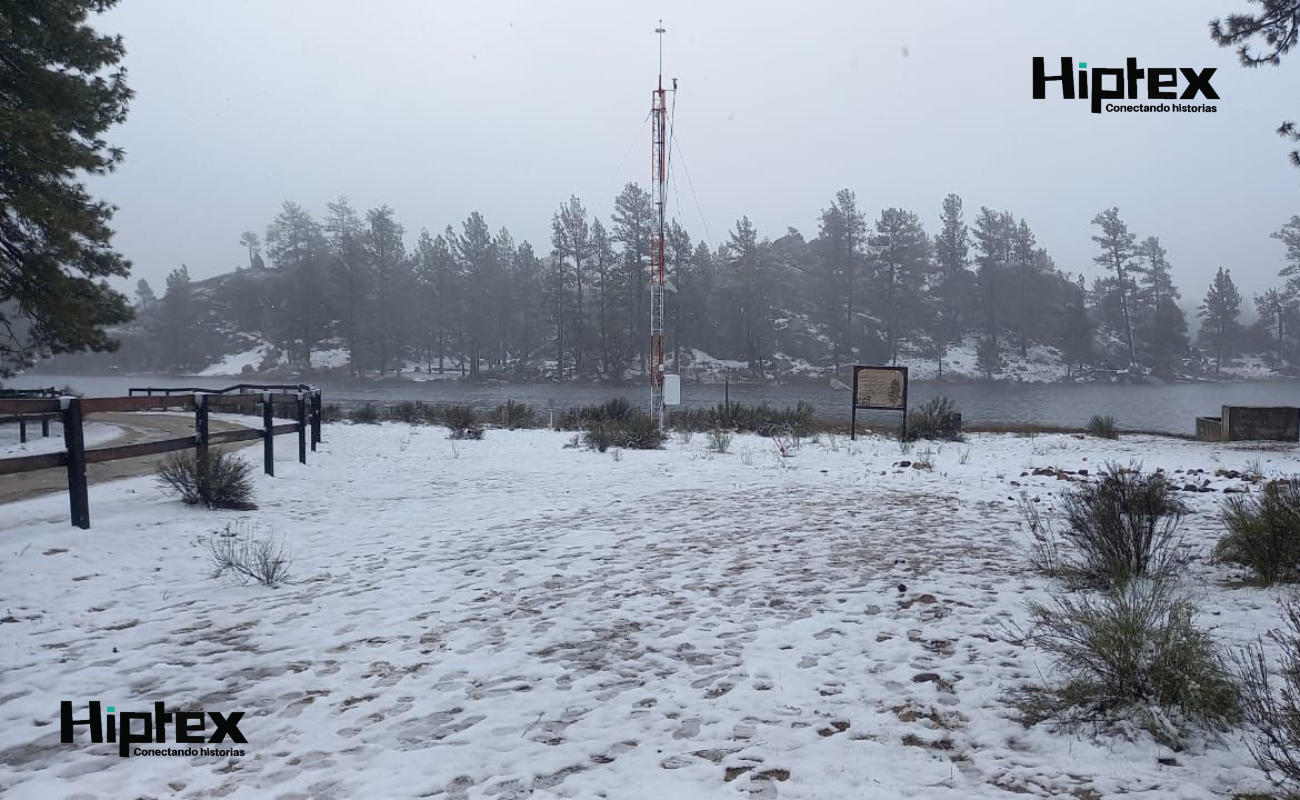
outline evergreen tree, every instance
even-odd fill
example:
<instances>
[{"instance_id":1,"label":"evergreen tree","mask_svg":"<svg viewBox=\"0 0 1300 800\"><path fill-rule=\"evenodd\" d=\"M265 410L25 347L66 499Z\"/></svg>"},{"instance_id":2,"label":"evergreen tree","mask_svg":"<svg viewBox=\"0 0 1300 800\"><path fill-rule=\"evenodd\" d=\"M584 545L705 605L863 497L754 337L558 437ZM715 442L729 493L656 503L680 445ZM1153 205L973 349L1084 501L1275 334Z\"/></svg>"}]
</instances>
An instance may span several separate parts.
<instances>
[{"instance_id":1,"label":"evergreen tree","mask_svg":"<svg viewBox=\"0 0 1300 800\"><path fill-rule=\"evenodd\" d=\"M654 206L649 192L632 183L627 183L615 200L611 229L611 239L622 246L622 312L620 316L620 326L630 357L635 353L642 375L646 370L646 330L650 249L655 223Z\"/></svg>"},{"instance_id":2,"label":"evergreen tree","mask_svg":"<svg viewBox=\"0 0 1300 800\"><path fill-rule=\"evenodd\" d=\"M1134 260L1137 254L1135 234L1131 233L1119 214L1118 208L1112 207L1096 215L1091 223L1101 228L1101 235L1095 235L1091 238L1100 246L1101 253L1093 259L1095 263L1114 273L1115 284L1123 326L1122 334L1127 344L1129 367L1137 367L1137 353L1134 335L1131 302L1134 286L1131 273Z\"/></svg>"},{"instance_id":3,"label":"evergreen tree","mask_svg":"<svg viewBox=\"0 0 1300 800\"><path fill-rule=\"evenodd\" d=\"M575 303L574 314L569 324L572 335L574 362L575 369L580 375L584 375L587 334L588 329L584 288L588 280L592 247L591 230L586 211L577 197L573 197L554 214L552 221L552 246L555 254L560 260L562 269L569 271L575 291Z\"/></svg>"},{"instance_id":4,"label":"evergreen tree","mask_svg":"<svg viewBox=\"0 0 1300 800\"><path fill-rule=\"evenodd\" d=\"M1280 368L1284 363L1285 321L1289 311L1294 307L1293 302L1289 301L1281 289L1271 288L1260 294L1256 295L1254 299L1256 311L1261 323L1272 326L1276 334L1276 363Z\"/></svg>"},{"instance_id":5,"label":"evergreen tree","mask_svg":"<svg viewBox=\"0 0 1300 800\"><path fill-rule=\"evenodd\" d=\"M1271 238L1281 241L1285 248L1284 256L1286 264L1278 274L1286 280L1282 291L1284 296L1292 301L1300 297L1300 214L1293 217L1279 230L1271 234Z\"/></svg>"},{"instance_id":6,"label":"evergreen tree","mask_svg":"<svg viewBox=\"0 0 1300 800\"><path fill-rule=\"evenodd\" d=\"M854 333L857 327L854 322L856 312L855 297L862 248L865 244L867 224L864 216L857 206L855 194L847 188L839 191L830 207L822 212L819 238L825 270L826 291L821 295L825 310L830 313L830 326L833 363L837 371L843 358L853 362L857 349ZM836 306L840 303L844 304L841 313L835 314Z\"/></svg>"},{"instance_id":7,"label":"evergreen tree","mask_svg":"<svg viewBox=\"0 0 1300 800\"><path fill-rule=\"evenodd\" d=\"M362 251L374 278L373 313L368 319L364 337L375 356L380 375L386 374L390 361L395 361L397 369L401 368L403 346L408 339L409 305L413 278L402 237L405 229L395 220L393 211L387 204L366 212L366 223L361 242Z\"/></svg>"},{"instance_id":8,"label":"evergreen tree","mask_svg":"<svg viewBox=\"0 0 1300 800\"><path fill-rule=\"evenodd\" d=\"M1199 315L1204 321L1200 333L1200 338L1211 343L1215 353L1216 377L1220 372L1225 356L1230 358L1239 327L1238 319L1240 307L1241 297L1228 271L1220 267L1199 310Z\"/></svg>"},{"instance_id":9,"label":"evergreen tree","mask_svg":"<svg viewBox=\"0 0 1300 800\"><path fill-rule=\"evenodd\" d=\"M155 332L159 340L166 345L162 351L165 355L162 367L176 373L188 373L203 367L199 360L196 321L198 311L193 295L192 283L187 266L183 265L169 274L166 281L166 291L160 303Z\"/></svg>"},{"instance_id":10,"label":"evergreen tree","mask_svg":"<svg viewBox=\"0 0 1300 800\"><path fill-rule=\"evenodd\" d=\"M154 291L145 278L142 278L137 282L135 310L139 313L146 313L153 310L158 303L158 299Z\"/></svg>"},{"instance_id":11,"label":"evergreen tree","mask_svg":"<svg viewBox=\"0 0 1300 800\"><path fill-rule=\"evenodd\" d=\"M330 329L333 316L326 287L328 270L326 241L321 227L306 210L296 203L285 201L280 212L268 228L266 239L267 253L284 278L279 282L283 295L276 304L279 310L278 319L274 320L276 331L292 361L310 369L312 352Z\"/></svg>"},{"instance_id":12,"label":"evergreen tree","mask_svg":"<svg viewBox=\"0 0 1300 800\"><path fill-rule=\"evenodd\" d=\"M1030 301L1037 286L1039 260L1035 236L1025 220L1021 219L1014 232L1012 242L1012 259L1019 313L1015 314L1019 350L1022 358L1027 356L1030 330L1034 323L1035 309L1042 307Z\"/></svg>"},{"instance_id":13,"label":"evergreen tree","mask_svg":"<svg viewBox=\"0 0 1300 800\"><path fill-rule=\"evenodd\" d=\"M1082 373L1083 368L1092 361L1094 354L1094 342L1092 324L1087 313L1086 292L1083 276L1080 276L1077 283L1068 283L1065 304L1065 315L1061 345L1061 352L1067 367L1067 378Z\"/></svg>"},{"instance_id":14,"label":"evergreen tree","mask_svg":"<svg viewBox=\"0 0 1300 800\"><path fill-rule=\"evenodd\" d=\"M1280 64L1282 56L1295 46L1300 35L1300 0L1250 0L1261 7L1257 14L1231 14L1226 20L1214 19L1210 25L1211 37L1219 46L1236 48L1240 63L1247 68ZM1300 132L1293 121L1281 123L1277 131L1280 136L1292 142L1300 142ZM1290 157L1293 166L1300 166L1300 150L1293 150ZM1262 50L1251 50L1251 44L1261 42L1264 46Z\"/></svg>"},{"instance_id":15,"label":"evergreen tree","mask_svg":"<svg viewBox=\"0 0 1300 800\"><path fill-rule=\"evenodd\" d=\"M1000 308L1004 301L1003 276L1011 262L1015 231L1015 217L1009 212L999 213L982 206L972 229L977 251L977 295L984 331L976 357L982 357L983 364L980 368L989 378L1001 362L1001 347L998 336L1001 327Z\"/></svg>"},{"instance_id":16,"label":"evergreen tree","mask_svg":"<svg viewBox=\"0 0 1300 800\"><path fill-rule=\"evenodd\" d=\"M765 377L771 357L774 312L772 301L774 286L771 264L763 244L759 242L756 230L748 217L742 217L736 224L726 245L727 263L728 267L726 285L730 303L730 310L741 352L747 361L749 370L757 376Z\"/></svg>"},{"instance_id":17,"label":"evergreen tree","mask_svg":"<svg viewBox=\"0 0 1300 800\"><path fill-rule=\"evenodd\" d=\"M249 266L250 270L255 270L263 268L265 266L261 256L261 241L257 234L250 231L245 231L240 238L240 244L248 250Z\"/></svg>"},{"instance_id":18,"label":"evergreen tree","mask_svg":"<svg viewBox=\"0 0 1300 800\"><path fill-rule=\"evenodd\" d=\"M1167 254L1158 237L1151 236L1138 245L1138 262L1135 269L1141 281L1135 293L1135 303L1138 307L1138 327L1147 357L1147 363L1157 372L1172 374L1189 347L1186 315L1176 301L1182 296L1173 282Z\"/></svg>"},{"instance_id":19,"label":"evergreen tree","mask_svg":"<svg viewBox=\"0 0 1300 800\"><path fill-rule=\"evenodd\" d=\"M596 285L597 327L600 352L600 363L597 370L601 377L606 380L620 378L626 363L623 355L617 328L613 323L613 315L617 293L615 284L618 256L603 224L597 219L591 223L590 247L592 268Z\"/></svg>"},{"instance_id":20,"label":"evergreen tree","mask_svg":"<svg viewBox=\"0 0 1300 800\"><path fill-rule=\"evenodd\" d=\"M340 309L342 335L348 352L349 370L354 377L361 374L365 360L363 356L366 324L372 303L373 276L363 252L364 232L362 222L346 197L341 197L329 204L325 227L333 268L336 299L335 307Z\"/></svg>"},{"instance_id":21,"label":"evergreen tree","mask_svg":"<svg viewBox=\"0 0 1300 800\"><path fill-rule=\"evenodd\" d=\"M961 198L955 194L950 194L944 199L941 220L941 230L935 237L935 256L942 278L940 290L944 303L944 317L947 324L947 334L954 343L961 344L964 305L972 287L968 256L970 234L963 218L963 206Z\"/></svg>"},{"instance_id":22,"label":"evergreen tree","mask_svg":"<svg viewBox=\"0 0 1300 800\"><path fill-rule=\"evenodd\" d=\"M884 334L890 362L897 363L900 343L913 340L917 333L924 328L931 311L924 302L926 281L930 266L930 241L917 214L903 209L891 208L883 211L875 226L876 233L888 237L889 244L881 249L876 258L879 267L873 294L881 303L877 316L884 320Z\"/></svg>"},{"instance_id":23,"label":"evergreen tree","mask_svg":"<svg viewBox=\"0 0 1300 800\"><path fill-rule=\"evenodd\" d=\"M125 83L125 69L118 66L126 52L121 37L100 35L86 22L91 13L105 13L117 0L43 0L39 2L8 2L0 8L0 378L48 353L115 350L119 344L104 329L132 319L127 297L109 287L104 278L128 276L130 264L111 247L113 205L90 197L82 177L108 174L123 160L124 152L100 138L111 126L123 122L132 93Z\"/></svg>"}]
</instances>

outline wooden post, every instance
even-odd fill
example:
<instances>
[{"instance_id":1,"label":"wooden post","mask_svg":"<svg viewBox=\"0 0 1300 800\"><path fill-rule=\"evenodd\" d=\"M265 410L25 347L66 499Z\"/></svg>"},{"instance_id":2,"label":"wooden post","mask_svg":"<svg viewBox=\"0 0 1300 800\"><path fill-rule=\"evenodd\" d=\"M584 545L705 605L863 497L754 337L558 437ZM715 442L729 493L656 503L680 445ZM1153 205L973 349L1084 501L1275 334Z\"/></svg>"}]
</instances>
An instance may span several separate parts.
<instances>
[{"instance_id":1,"label":"wooden post","mask_svg":"<svg viewBox=\"0 0 1300 800\"><path fill-rule=\"evenodd\" d=\"M208 454L209 438L209 402L207 393L195 393L195 436L197 456L201 461L206 459Z\"/></svg>"},{"instance_id":2,"label":"wooden post","mask_svg":"<svg viewBox=\"0 0 1300 800\"><path fill-rule=\"evenodd\" d=\"M312 434L311 449L315 453L317 443L322 441L321 433L322 417L322 400L320 390L314 390L312 396Z\"/></svg>"},{"instance_id":3,"label":"wooden post","mask_svg":"<svg viewBox=\"0 0 1300 800\"><path fill-rule=\"evenodd\" d=\"M264 429L263 433L264 445L264 473L269 476L274 476L273 407L270 392L263 392L262 404L263 408L263 423Z\"/></svg>"},{"instance_id":4,"label":"wooden post","mask_svg":"<svg viewBox=\"0 0 1300 800\"><path fill-rule=\"evenodd\" d=\"M297 398L298 442L298 459L301 464L307 464L307 435L308 429L307 406L307 402L305 394L300 391Z\"/></svg>"},{"instance_id":5,"label":"wooden post","mask_svg":"<svg viewBox=\"0 0 1300 800\"><path fill-rule=\"evenodd\" d=\"M20 443L27 443L27 424L24 419L20 419L19 423Z\"/></svg>"},{"instance_id":6,"label":"wooden post","mask_svg":"<svg viewBox=\"0 0 1300 800\"><path fill-rule=\"evenodd\" d=\"M81 402L80 398L64 398L63 423L67 463L67 469L71 519L73 525L82 529L90 528Z\"/></svg>"},{"instance_id":7,"label":"wooden post","mask_svg":"<svg viewBox=\"0 0 1300 800\"><path fill-rule=\"evenodd\" d=\"M44 416L46 417L42 417L41 423L42 429L42 438L49 438L49 420L48 416Z\"/></svg>"}]
</instances>

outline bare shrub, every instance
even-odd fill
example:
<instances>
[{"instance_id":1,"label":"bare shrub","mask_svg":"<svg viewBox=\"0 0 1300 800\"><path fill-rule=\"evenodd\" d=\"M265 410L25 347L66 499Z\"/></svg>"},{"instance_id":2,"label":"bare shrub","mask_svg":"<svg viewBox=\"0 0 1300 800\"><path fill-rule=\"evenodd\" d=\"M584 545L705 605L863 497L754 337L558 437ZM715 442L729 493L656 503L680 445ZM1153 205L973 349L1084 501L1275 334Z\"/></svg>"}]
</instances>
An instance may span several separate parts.
<instances>
[{"instance_id":1,"label":"bare shrub","mask_svg":"<svg viewBox=\"0 0 1300 800\"><path fill-rule=\"evenodd\" d=\"M256 507L252 500L254 492L252 464L216 448L209 448L204 452L193 450L179 451L165 457L157 468L157 479L164 490L176 494L186 504L203 506L210 509L225 509L248 510Z\"/></svg>"},{"instance_id":2,"label":"bare shrub","mask_svg":"<svg viewBox=\"0 0 1300 800\"><path fill-rule=\"evenodd\" d=\"M537 419L535 410L530 405L510 399L496 407L491 416L491 420L495 425L509 430L526 429L536 427Z\"/></svg>"},{"instance_id":3,"label":"bare shrub","mask_svg":"<svg viewBox=\"0 0 1300 800\"><path fill-rule=\"evenodd\" d=\"M1228 530L1215 547L1215 555L1219 560L1247 567L1264 585L1300 579L1300 485L1294 481L1271 481L1258 494L1229 496L1222 504L1221 517Z\"/></svg>"},{"instance_id":4,"label":"bare shrub","mask_svg":"<svg viewBox=\"0 0 1300 800\"><path fill-rule=\"evenodd\" d=\"M1105 439L1115 440L1119 439L1119 429L1113 416L1107 415L1095 415L1090 418L1085 430L1092 436Z\"/></svg>"},{"instance_id":5,"label":"bare shrub","mask_svg":"<svg viewBox=\"0 0 1300 800\"><path fill-rule=\"evenodd\" d=\"M604 452L611 447L619 447L629 449L657 449L661 447L666 437L659 429L656 421L647 414L636 412L622 419L595 420L587 423L583 433L583 443L587 448Z\"/></svg>"},{"instance_id":6,"label":"bare shrub","mask_svg":"<svg viewBox=\"0 0 1300 800\"><path fill-rule=\"evenodd\" d=\"M1028 557L1031 565L1034 570L1050 577L1059 577L1063 571L1060 537L1055 532L1048 518L1041 513L1039 504L1022 491L1017 501L1022 527L1030 535Z\"/></svg>"},{"instance_id":7,"label":"bare shrub","mask_svg":"<svg viewBox=\"0 0 1300 800\"><path fill-rule=\"evenodd\" d=\"M709 433L709 449L716 453L723 454L727 453L734 437L731 432L721 428L714 428Z\"/></svg>"},{"instance_id":8,"label":"bare shrub","mask_svg":"<svg viewBox=\"0 0 1300 800\"><path fill-rule=\"evenodd\" d=\"M367 402L350 410L347 415L348 419L355 424L378 424L380 421L380 411L374 404Z\"/></svg>"},{"instance_id":9,"label":"bare shrub","mask_svg":"<svg viewBox=\"0 0 1300 800\"><path fill-rule=\"evenodd\" d=\"M1291 797L1300 797L1300 598L1293 598L1284 604L1285 630L1272 630L1267 636L1281 648L1281 659L1276 667L1271 665L1261 641L1238 655L1237 664L1242 690L1242 704L1245 718L1253 728L1248 735L1248 745L1260 768Z\"/></svg>"},{"instance_id":10,"label":"bare shrub","mask_svg":"<svg viewBox=\"0 0 1300 800\"><path fill-rule=\"evenodd\" d=\"M1108 463L1101 471L1097 482L1080 484L1062 494L1060 503L1065 526L1059 533L1063 557L1060 563L1063 575L1082 585L1116 587L1135 578L1168 576L1187 563L1188 555L1178 533L1185 507L1162 472L1144 473L1139 466L1122 467Z\"/></svg>"},{"instance_id":11,"label":"bare shrub","mask_svg":"<svg viewBox=\"0 0 1300 800\"><path fill-rule=\"evenodd\" d=\"M961 430L960 413L955 403L946 396L940 396L931 399L907 414L906 437L913 440L922 438L932 440L959 441L963 438Z\"/></svg>"},{"instance_id":12,"label":"bare shrub","mask_svg":"<svg viewBox=\"0 0 1300 800\"><path fill-rule=\"evenodd\" d=\"M1174 592L1164 581L1136 580L1098 595L1057 595L1048 603L1029 603L1031 628L1025 640L1052 656L1061 680L1047 687L1028 690L1017 701L1029 723L1051 719L1063 725L1124 720L1133 721L1163 743L1178 748L1190 728L1220 730L1239 719L1241 712L1239 692L1217 643L1194 624L1198 609L1190 599Z\"/></svg>"},{"instance_id":13,"label":"bare shrub","mask_svg":"<svg viewBox=\"0 0 1300 800\"><path fill-rule=\"evenodd\" d=\"M240 530L228 523L224 530L210 535L209 544L215 579L226 574L233 580L243 585L254 582L273 588L287 580L292 559L285 551L282 539L278 540L273 536L258 536L247 530Z\"/></svg>"},{"instance_id":14,"label":"bare shrub","mask_svg":"<svg viewBox=\"0 0 1300 800\"><path fill-rule=\"evenodd\" d=\"M449 431L449 438L457 440L478 440L483 438L484 434L483 424L474 410L464 406L449 406L442 412L442 421Z\"/></svg>"}]
</instances>

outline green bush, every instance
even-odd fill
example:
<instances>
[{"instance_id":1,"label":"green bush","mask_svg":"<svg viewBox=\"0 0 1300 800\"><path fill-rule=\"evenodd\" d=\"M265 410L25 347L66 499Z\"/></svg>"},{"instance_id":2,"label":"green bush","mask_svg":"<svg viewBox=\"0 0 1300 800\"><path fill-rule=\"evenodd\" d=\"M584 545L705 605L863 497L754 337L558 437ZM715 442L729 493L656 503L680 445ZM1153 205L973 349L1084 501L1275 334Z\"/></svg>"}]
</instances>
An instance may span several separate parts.
<instances>
[{"instance_id":1,"label":"green bush","mask_svg":"<svg viewBox=\"0 0 1300 800\"><path fill-rule=\"evenodd\" d=\"M733 439L733 435L731 432L721 428L716 428L709 432L709 447L712 451L723 454L727 453Z\"/></svg>"},{"instance_id":2,"label":"green bush","mask_svg":"<svg viewBox=\"0 0 1300 800\"><path fill-rule=\"evenodd\" d=\"M1264 585L1300 579L1300 485L1292 481L1274 481L1265 485L1260 494L1234 495L1224 499L1220 515L1228 531L1215 547L1215 556L1223 561L1247 567Z\"/></svg>"},{"instance_id":3,"label":"green bush","mask_svg":"<svg viewBox=\"0 0 1300 800\"><path fill-rule=\"evenodd\" d=\"M1109 415L1094 415L1090 419L1086 427L1086 432L1095 437L1106 439L1115 440L1120 438L1119 431L1114 417Z\"/></svg>"},{"instance_id":4,"label":"green bush","mask_svg":"<svg viewBox=\"0 0 1300 800\"><path fill-rule=\"evenodd\" d=\"M482 423L473 409L465 406L447 406L441 413L442 422L449 430L449 438L478 440L483 438L484 431Z\"/></svg>"},{"instance_id":5,"label":"green bush","mask_svg":"<svg viewBox=\"0 0 1300 800\"><path fill-rule=\"evenodd\" d=\"M1186 723L1220 729L1240 718L1240 695L1221 652L1209 635L1194 626L1197 609L1191 600L1175 593L1162 581L1140 580L1094 596L1057 595L1048 603L1029 604L1032 626L1026 640L1052 656L1061 679L1052 686L1027 690L1018 703L1030 723L1052 718L1064 724L1122 718L1133 719L1167 745L1178 748Z\"/></svg>"},{"instance_id":6,"label":"green bush","mask_svg":"<svg viewBox=\"0 0 1300 800\"><path fill-rule=\"evenodd\" d=\"M338 404L324 404L321 409L321 423L332 423L342 421L345 417L344 412Z\"/></svg>"},{"instance_id":7,"label":"green bush","mask_svg":"<svg viewBox=\"0 0 1300 800\"><path fill-rule=\"evenodd\" d=\"M252 501L254 490L252 464L216 448L208 448L203 454L196 450L179 451L169 455L158 465L157 478L163 489L179 496L183 503L191 505L202 505L210 509L250 510L257 507Z\"/></svg>"},{"instance_id":8,"label":"green bush","mask_svg":"<svg viewBox=\"0 0 1300 800\"><path fill-rule=\"evenodd\" d=\"M922 439L950 441L962 441L961 420L960 413L955 403L944 395L930 400L908 413L907 420L907 438L912 439Z\"/></svg>"},{"instance_id":9,"label":"green bush","mask_svg":"<svg viewBox=\"0 0 1300 800\"><path fill-rule=\"evenodd\" d=\"M380 421L380 414L378 409L374 404L367 402L348 411L348 419L355 424L378 424Z\"/></svg>"},{"instance_id":10,"label":"green bush","mask_svg":"<svg viewBox=\"0 0 1300 800\"><path fill-rule=\"evenodd\" d=\"M497 426L511 430L533 428L536 424L536 413L530 405L512 400L508 400L503 404L499 405L492 413L491 420Z\"/></svg>"}]
</instances>

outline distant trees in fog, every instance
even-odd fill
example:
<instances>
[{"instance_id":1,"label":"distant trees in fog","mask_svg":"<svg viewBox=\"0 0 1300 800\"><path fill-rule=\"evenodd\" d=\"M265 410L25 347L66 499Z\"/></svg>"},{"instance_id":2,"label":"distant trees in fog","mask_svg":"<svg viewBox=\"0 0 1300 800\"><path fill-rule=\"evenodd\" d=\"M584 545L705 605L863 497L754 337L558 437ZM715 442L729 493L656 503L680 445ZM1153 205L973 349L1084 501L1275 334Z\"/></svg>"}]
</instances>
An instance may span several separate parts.
<instances>
[{"instance_id":1,"label":"distant trees in fog","mask_svg":"<svg viewBox=\"0 0 1300 800\"><path fill-rule=\"evenodd\" d=\"M1193 347L1169 256L1158 236L1137 237L1114 207L1093 218L1098 275L1091 280L1059 268L1025 219L1010 211L980 207L969 220L963 198L948 194L937 210L935 235L915 211L887 207L869 221L852 191L842 190L824 208L812 240L791 228L772 238L741 217L718 244L698 241L675 220L666 235L670 291L665 322L672 364L685 373L704 365L701 354L739 364L758 377L786 371L804 362L817 368L923 359L944 363L960 356L989 378L999 376L1009 360L1034 356L1034 347L1049 346L1073 375L1097 368L1168 374L1194 372L1205 363ZM137 293L142 322L124 355L134 368L189 370L237 347L240 340L271 342L294 368L343 367L358 375L413 369L552 379L616 380L644 373L648 316L647 277L655 214L649 192L630 183L619 193L607 220L591 213L578 197L568 199L553 212L549 247L540 252L473 212L460 225L410 236L387 205L359 213L343 197L328 205L321 219L288 200L262 235L244 233L248 266L228 275L193 284L183 268L173 274L161 299L143 283ZM1255 299L1262 323L1243 329L1222 303L1230 278L1226 269L1203 304L1201 340L1215 366L1245 347L1286 359L1300 281L1300 217L1276 233L1291 254L1284 285ZM196 320L224 332L212 342L195 341Z\"/></svg>"}]
</instances>

